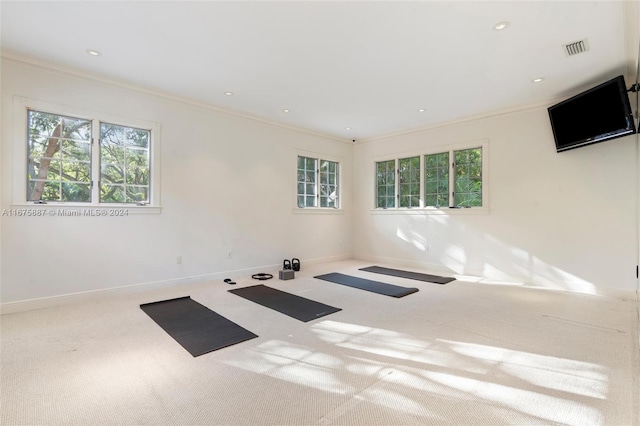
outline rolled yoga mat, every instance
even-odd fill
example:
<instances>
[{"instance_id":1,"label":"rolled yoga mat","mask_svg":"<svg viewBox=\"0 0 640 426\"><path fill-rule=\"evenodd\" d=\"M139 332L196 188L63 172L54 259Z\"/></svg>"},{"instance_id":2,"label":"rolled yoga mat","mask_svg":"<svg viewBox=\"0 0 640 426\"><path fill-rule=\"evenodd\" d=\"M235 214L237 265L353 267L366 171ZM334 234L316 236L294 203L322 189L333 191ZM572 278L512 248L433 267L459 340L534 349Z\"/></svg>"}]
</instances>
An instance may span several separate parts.
<instances>
[{"instance_id":1,"label":"rolled yoga mat","mask_svg":"<svg viewBox=\"0 0 640 426\"><path fill-rule=\"evenodd\" d=\"M436 276L422 273L400 270L376 266L372 266L359 269L363 271L387 275L410 279L417 280L439 284L446 284L450 282L455 280L455 278L447 277Z\"/></svg>"},{"instance_id":2,"label":"rolled yoga mat","mask_svg":"<svg viewBox=\"0 0 640 426\"><path fill-rule=\"evenodd\" d=\"M368 291L388 296L399 298L420 291L416 288L408 288L362 278L336 273L330 273L322 275L315 276L315 278L335 283Z\"/></svg>"},{"instance_id":3,"label":"rolled yoga mat","mask_svg":"<svg viewBox=\"0 0 640 426\"><path fill-rule=\"evenodd\" d=\"M307 322L342 310L341 309L276 289L262 285L253 286L234 289L228 291L246 299L284 314L304 322Z\"/></svg>"},{"instance_id":4,"label":"rolled yoga mat","mask_svg":"<svg viewBox=\"0 0 640 426\"><path fill-rule=\"evenodd\" d=\"M189 296L139 305L141 309L175 340L195 357L210 352L254 338L258 336L193 300Z\"/></svg>"}]
</instances>

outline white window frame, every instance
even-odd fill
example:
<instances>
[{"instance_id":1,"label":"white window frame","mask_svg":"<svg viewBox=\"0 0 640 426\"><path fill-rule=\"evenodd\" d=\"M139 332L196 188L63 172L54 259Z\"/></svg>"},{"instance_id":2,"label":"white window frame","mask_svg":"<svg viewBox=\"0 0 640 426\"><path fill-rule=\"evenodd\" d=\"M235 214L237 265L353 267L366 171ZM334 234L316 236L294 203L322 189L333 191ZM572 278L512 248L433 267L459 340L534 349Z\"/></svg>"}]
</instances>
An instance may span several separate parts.
<instances>
[{"instance_id":1,"label":"white window frame","mask_svg":"<svg viewBox=\"0 0 640 426\"><path fill-rule=\"evenodd\" d=\"M127 188L136 186L129 183L127 179L128 168L127 167L127 157L135 152L146 152L149 174L151 174L151 157L153 137L151 129L143 129L138 127L128 126L124 126L119 124L109 123L101 119L98 124L100 127L99 131L100 141L98 145L100 152L100 170L98 173L99 179L96 194L101 200L103 187L111 185L121 187L125 194L127 194ZM120 184L109 184L104 182L103 167L113 165L105 161L102 155L106 150L109 143L104 143L102 129L103 125L116 127L126 129L140 130L147 133L150 136L146 147L130 146L126 146L124 152L124 171L123 182ZM150 180L147 185L140 185L147 187L147 200L140 202L143 205L150 203L151 192L152 188ZM131 203L117 203L124 205L139 204L136 202ZM102 201L98 201L102 204L106 203Z\"/></svg>"},{"instance_id":2,"label":"white window frame","mask_svg":"<svg viewBox=\"0 0 640 426\"><path fill-rule=\"evenodd\" d=\"M418 200L418 206L403 207L406 208L411 208L422 207L423 203L423 194L422 192L424 188L423 183L423 177L422 175L424 167L423 160L423 155L419 156L413 156L398 158L396 161L396 205L398 208L402 208L403 197L407 197L411 201L414 197L410 194L403 194L401 190L401 162L406 161L410 163L412 159L418 157L418 180L417 182L419 187ZM407 183L411 188L417 181L410 179L408 183ZM409 174L412 170L408 170Z\"/></svg>"},{"instance_id":3,"label":"white window frame","mask_svg":"<svg viewBox=\"0 0 640 426\"><path fill-rule=\"evenodd\" d=\"M339 209L341 206L341 198L340 175L341 175L340 162L335 161L324 158L318 158L317 161L318 168L317 179L317 185L318 207L323 208ZM335 170L333 173L329 170L325 171L322 170L322 162L332 163L335 164ZM324 184L335 187L334 192L325 196L322 192L322 188ZM330 200L333 193L335 196L334 201L334 206L323 206L322 203L323 199ZM332 175L332 174L336 176L333 184L323 182L323 177L327 176L328 177Z\"/></svg>"},{"instance_id":4,"label":"white window frame","mask_svg":"<svg viewBox=\"0 0 640 426\"><path fill-rule=\"evenodd\" d=\"M312 152L300 150L294 150L293 162L294 166L293 191L293 212L298 214L342 214L343 210L343 159L338 157ZM315 159L317 164L316 177L316 187L317 207L300 207L297 202L298 194L298 157L305 157ZM320 200L321 174L319 171L321 161L329 161L337 163L338 170L337 173L337 207L320 207Z\"/></svg>"},{"instance_id":5,"label":"white window frame","mask_svg":"<svg viewBox=\"0 0 640 426\"><path fill-rule=\"evenodd\" d=\"M319 176L319 159L314 157L298 156L297 159L298 164L302 158L304 160L305 166L303 170L305 174L305 179L302 183L299 179L299 176L296 179L297 186L303 185L305 188L302 196L304 199L304 204L302 207L297 199L297 208L314 208L319 207L319 192L318 188ZM309 173L313 173L313 183L309 183L306 179L306 177ZM307 169L307 160L311 160L313 164L312 169ZM301 195L298 186L296 190L296 197L300 197ZM308 199L313 201L313 205L306 205ZM296 169L299 174L301 170L297 163ZM312 188L311 194L306 191L308 187Z\"/></svg>"},{"instance_id":6,"label":"white window frame","mask_svg":"<svg viewBox=\"0 0 640 426\"><path fill-rule=\"evenodd\" d=\"M398 193L396 185L397 185L397 177L398 163L398 159L392 160L387 159L383 160L374 162L374 171L375 181L374 185L375 189L374 208L381 209L395 209L397 206L397 199L398 201L397 193ZM393 175L393 183L394 193L392 197L386 196L386 188L391 188L393 185L384 185L385 189L385 193L384 197L385 201L385 206L383 207L378 206L379 193L378 178L378 164L383 163L389 163L393 161L393 169L392 173L388 173L388 171L385 171L385 174ZM389 198L393 201L393 207L387 207L386 205Z\"/></svg>"},{"instance_id":7,"label":"white window frame","mask_svg":"<svg viewBox=\"0 0 640 426\"><path fill-rule=\"evenodd\" d=\"M96 208L127 209L129 213L160 213L161 209L160 194L160 134L161 127L159 123L87 110L80 108L16 96L13 101L13 140L11 145L12 171L12 207L63 208ZM76 118L92 120L91 176L93 183L91 202L70 202L48 201L43 204L27 200L28 122L28 114L29 110ZM106 203L100 202L99 191L100 169L100 123L107 123L127 127L149 130L151 134L149 159L150 173L150 181L149 202L144 205L129 203Z\"/></svg>"},{"instance_id":8,"label":"white window frame","mask_svg":"<svg viewBox=\"0 0 640 426\"><path fill-rule=\"evenodd\" d=\"M488 139L472 141L435 147L427 150L405 152L392 156L383 156L374 158L373 167L373 206L371 210L371 214L437 214L441 215L474 214L489 214L489 143ZM454 179L451 164L454 160L454 152L473 148L482 148L482 206L467 207L463 208L444 206L439 207L425 206L424 157L428 155L449 152L449 164L450 172L449 181L450 205L453 200L451 193L454 187L452 180ZM399 207L399 181L398 176L399 160L413 157L420 156L420 207ZM377 162L395 161L396 176L395 181L395 207L382 208L377 206Z\"/></svg>"}]
</instances>

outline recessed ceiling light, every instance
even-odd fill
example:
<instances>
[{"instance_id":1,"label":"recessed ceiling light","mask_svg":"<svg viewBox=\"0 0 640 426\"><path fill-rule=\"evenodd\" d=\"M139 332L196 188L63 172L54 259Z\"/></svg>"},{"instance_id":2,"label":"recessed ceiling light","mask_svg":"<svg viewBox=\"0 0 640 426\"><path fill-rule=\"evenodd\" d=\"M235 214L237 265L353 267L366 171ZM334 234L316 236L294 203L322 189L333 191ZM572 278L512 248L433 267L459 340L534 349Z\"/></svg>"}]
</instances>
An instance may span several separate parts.
<instances>
[{"instance_id":1,"label":"recessed ceiling light","mask_svg":"<svg viewBox=\"0 0 640 426\"><path fill-rule=\"evenodd\" d=\"M287 113L291 112L290 111L289 109L283 109L282 112Z\"/></svg>"},{"instance_id":2,"label":"recessed ceiling light","mask_svg":"<svg viewBox=\"0 0 640 426\"><path fill-rule=\"evenodd\" d=\"M351 128L349 127L344 128L347 130L351 130Z\"/></svg>"},{"instance_id":3,"label":"recessed ceiling light","mask_svg":"<svg viewBox=\"0 0 640 426\"><path fill-rule=\"evenodd\" d=\"M228 96L232 96L233 94L233 92L225 92L225 95Z\"/></svg>"},{"instance_id":4,"label":"recessed ceiling light","mask_svg":"<svg viewBox=\"0 0 640 426\"><path fill-rule=\"evenodd\" d=\"M539 83L543 81L544 79L544 77L540 77L533 79L532 82L535 83Z\"/></svg>"},{"instance_id":5,"label":"recessed ceiling light","mask_svg":"<svg viewBox=\"0 0 640 426\"><path fill-rule=\"evenodd\" d=\"M493 26L493 29L497 31L501 31L507 28L510 24L508 21L501 21L503 22L499 22Z\"/></svg>"},{"instance_id":6,"label":"recessed ceiling light","mask_svg":"<svg viewBox=\"0 0 640 426\"><path fill-rule=\"evenodd\" d=\"M425 109L418 109L418 112L425 112Z\"/></svg>"},{"instance_id":7,"label":"recessed ceiling light","mask_svg":"<svg viewBox=\"0 0 640 426\"><path fill-rule=\"evenodd\" d=\"M87 49L86 52L86 53L92 56L100 56L102 55L100 51L95 50L91 49Z\"/></svg>"}]
</instances>

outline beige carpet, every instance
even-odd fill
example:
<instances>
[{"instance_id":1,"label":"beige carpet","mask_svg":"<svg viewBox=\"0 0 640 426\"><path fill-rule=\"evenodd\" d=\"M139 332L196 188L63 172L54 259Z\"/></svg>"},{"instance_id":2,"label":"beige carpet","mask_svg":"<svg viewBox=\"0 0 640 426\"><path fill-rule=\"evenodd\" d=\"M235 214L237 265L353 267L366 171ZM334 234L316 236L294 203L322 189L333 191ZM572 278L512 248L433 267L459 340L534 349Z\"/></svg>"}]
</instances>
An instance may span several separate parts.
<instances>
[{"instance_id":1,"label":"beige carpet","mask_svg":"<svg viewBox=\"0 0 640 426\"><path fill-rule=\"evenodd\" d=\"M439 285L368 273L356 270L371 263L348 261L305 268L291 281L270 280L267 285L344 309L306 324L227 292L231 288L257 284L248 277L239 277L234 287L219 281L106 298L90 302L1 316L1 425L115 424L324 425L426 425L430 424L489 425L517 424L608 425L639 425L639 357L636 301L462 281ZM261 337L194 358L139 309L139 304L187 295ZM397 299L313 279L315 274L338 272L420 289L418 293Z\"/></svg>"}]
</instances>

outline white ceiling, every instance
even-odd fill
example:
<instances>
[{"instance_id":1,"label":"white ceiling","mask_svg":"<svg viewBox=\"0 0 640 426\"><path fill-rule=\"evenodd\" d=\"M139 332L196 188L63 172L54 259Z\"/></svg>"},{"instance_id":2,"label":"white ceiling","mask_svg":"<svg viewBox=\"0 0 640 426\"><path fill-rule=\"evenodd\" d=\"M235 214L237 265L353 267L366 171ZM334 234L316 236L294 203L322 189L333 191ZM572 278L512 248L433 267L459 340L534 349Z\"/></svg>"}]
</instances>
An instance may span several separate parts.
<instances>
[{"instance_id":1,"label":"white ceiling","mask_svg":"<svg viewBox=\"0 0 640 426\"><path fill-rule=\"evenodd\" d=\"M1 48L130 82L137 85L273 121L349 140L370 138L474 116L556 101L617 75L626 74L628 87L637 58L637 20L627 16L637 10L637 2L593 1L411 2L345 1L159 2L137 1L113 2L15 2L1 1ZM565 56L562 44L587 38L590 51L573 57ZM510 21L508 29L496 32L492 26L501 21ZM103 54L97 58L87 55L86 49L96 49ZM535 77L545 77L542 83L531 83Z\"/></svg>"}]
</instances>

